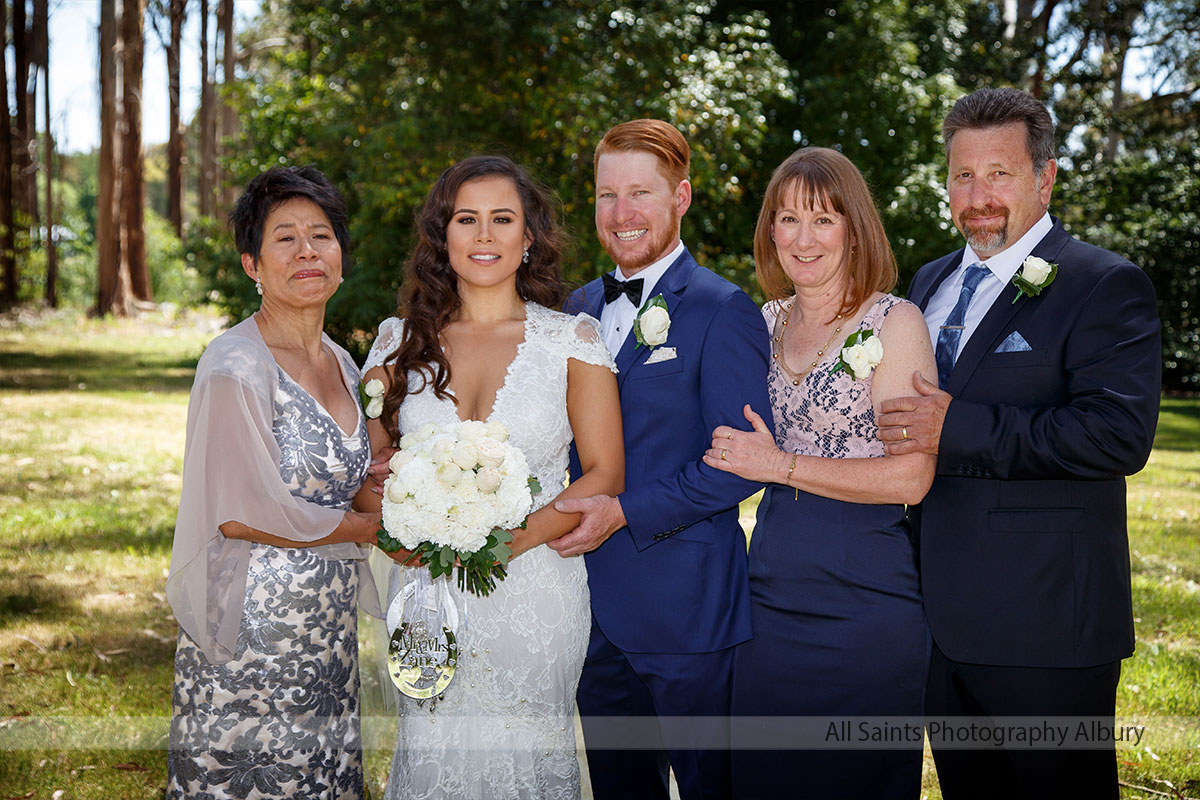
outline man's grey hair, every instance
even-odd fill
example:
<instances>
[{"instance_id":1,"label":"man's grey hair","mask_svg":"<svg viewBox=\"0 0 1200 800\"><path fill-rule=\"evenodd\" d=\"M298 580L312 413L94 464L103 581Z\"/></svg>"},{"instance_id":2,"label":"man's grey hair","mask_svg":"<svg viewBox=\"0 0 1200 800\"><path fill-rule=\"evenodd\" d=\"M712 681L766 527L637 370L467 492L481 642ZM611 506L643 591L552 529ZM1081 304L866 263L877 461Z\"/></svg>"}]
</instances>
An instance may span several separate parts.
<instances>
[{"instance_id":1,"label":"man's grey hair","mask_svg":"<svg viewBox=\"0 0 1200 800\"><path fill-rule=\"evenodd\" d=\"M1029 94L1013 88L983 88L959 99L944 120L942 130L947 162L953 137L959 130L988 128L1016 123L1024 124L1026 131L1026 146L1032 160L1035 173L1040 175L1055 153L1054 124L1045 106Z\"/></svg>"}]
</instances>

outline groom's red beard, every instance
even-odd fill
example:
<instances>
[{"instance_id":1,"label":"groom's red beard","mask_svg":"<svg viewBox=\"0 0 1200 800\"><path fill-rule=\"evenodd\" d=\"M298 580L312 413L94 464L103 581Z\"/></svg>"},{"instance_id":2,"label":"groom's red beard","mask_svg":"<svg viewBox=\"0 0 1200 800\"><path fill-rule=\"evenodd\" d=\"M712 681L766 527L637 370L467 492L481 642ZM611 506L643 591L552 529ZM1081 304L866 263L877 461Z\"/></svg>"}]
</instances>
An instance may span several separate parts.
<instances>
[{"instance_id":1,"label":"groom's red beard","mask_svg":"<svg viewBox=\"0 0 1200 800\"><path fill-rule=\"evenodd\" d=\"M1009 209L1003 206L988 205L982 208L970 207L959 213L958 224L967 242L974 250L982 252L995 252L1003 249L1007 243L1008 235ZM973 217L1003 216L1003 221L989 225L982 225L971 222Z\"/></svg>"}]
</instances>

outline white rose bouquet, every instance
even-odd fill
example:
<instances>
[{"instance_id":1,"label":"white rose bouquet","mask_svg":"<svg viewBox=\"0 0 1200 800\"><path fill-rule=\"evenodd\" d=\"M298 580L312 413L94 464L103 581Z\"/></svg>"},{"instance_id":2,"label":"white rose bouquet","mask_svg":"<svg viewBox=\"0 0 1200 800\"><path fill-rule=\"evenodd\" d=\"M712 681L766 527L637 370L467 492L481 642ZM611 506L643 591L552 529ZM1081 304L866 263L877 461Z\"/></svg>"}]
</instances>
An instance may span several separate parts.
<instances>
[{"instance_id":1,"label":"white rose bouquet","mask_svg":"<svg viewBox=\"0 0 1200 800\"><path fill-rule=\"evenodd\" d=\"M523 452L507 442L508 432L500 422L465 421L445 428L430 423L401 438L400 447L389 462L390 474L384 484L382 515L383 529L379 533L378 546L387 552L403 548L414 552L409 563L428 567L433 578L449 575L457 567L458 587L481 596L489 594L506 575L506 566L512 554L510 528L523 527L532 505L532 494L541 490L537 480L531 476Z\"/></svg>"},{"instance_id":2,"label":"white rose bouquet","mask_svg":"<svg viewBox=\"0 0 1200 800\"><path fill-rule=\"evenodd\" d=\"M836 364L830 371L831 375L844 370L855 380L862 380L868 377L874 368L881 363L884 353L881 341L871 329L862 329L850 335L846 340Z\"/></svg>"}]
</instances>

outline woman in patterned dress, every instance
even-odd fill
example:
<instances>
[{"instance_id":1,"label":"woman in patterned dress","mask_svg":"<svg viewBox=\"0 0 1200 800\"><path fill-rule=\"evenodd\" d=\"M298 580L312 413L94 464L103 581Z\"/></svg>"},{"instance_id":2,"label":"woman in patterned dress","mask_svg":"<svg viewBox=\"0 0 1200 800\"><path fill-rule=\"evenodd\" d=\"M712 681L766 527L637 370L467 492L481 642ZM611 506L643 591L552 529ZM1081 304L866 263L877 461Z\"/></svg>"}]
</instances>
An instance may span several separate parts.
<instances>
[{"instance_id":1,"label":"woman in patterned dress","mask_svg":"<svg viewBox=\"0 0 1200 800\"><path fill-rule=\"evenodd\" d=\"M876 434L875 413L885 399L910 394L914 370L932 379L937 371L925 322L918 308L889 294L897 279L896 263L866 185L859 172L840 152L806 147L785 160L771 178L754 237L757 278L769 301L763 311L772 334L773 357L768 379L776 436L746 407L751 433L718 426L705 462L768 485L759 508L749 555L754 638L736 651L734 673L734 790L737 798L917 798L920 790L922 740L919 734L930 645L904 504L920 502L934 477L934 457L922 454L887 456ZM790 750L816 730L818 743L834 717L907 717L919 733L889 750ZM866 330L882 345L882 360L873 366L846 358L856 370L836 369L847 337Z\"/></svg>"},{"instance_id":2,"label":"woman in patterned dress","mask_svg":"<svg viewBox=\"0 0 1200 800\"><path fill-rule=\"evenodd\" d=\"M368 425L375 450L389 448L402 434L429 423L445 426L464 420L499 421L508 428L508 442L521 450L542 487L524 529L515 530L507 577L489 596L459 595L465 619L454 680L434 705L401 697L397 746L385 797L391 800L454 799L577 798L581 792L573 724L574 700L590 631L589 595L583 559L562 557L543 544L574 529L579 515L556 512L551 501L558 497L619 493L624 487L624 456L615 368L593 317L557 312L566 294L560 271L561 240L550 197L519 167L503 156L476 156L448 168L435 183L418 218L418 240L407 266L399 317L385 319L363 370L387 385L382 416ZM583 469L568 489L562 490L572 438ZM395 567L392 583L396 590L424 567Z\"/></svg>"},{"instance_id":3,"label":"woman in patterned dress","mask_svg":"<svg viewBox=\"0 0 1200 800\"><path fill-rule=\"evenodd\" d=\"M199 362L189 404L183 485L166 594L180 626L176 657L167 798L362 798L363 790L358 701L357 609L360 586L367 606L371 594L363 544L374 542L380 515L348 510L364 478L370 454L366 425L357 400L358 370L349 355L322 332L325 306L342 280L343 254L349 250L346 208L340 195L317 169L276 167L251 180L229 216L244 269L262 295L261 309L211 342Z\"/></svg>"}]
</instances>

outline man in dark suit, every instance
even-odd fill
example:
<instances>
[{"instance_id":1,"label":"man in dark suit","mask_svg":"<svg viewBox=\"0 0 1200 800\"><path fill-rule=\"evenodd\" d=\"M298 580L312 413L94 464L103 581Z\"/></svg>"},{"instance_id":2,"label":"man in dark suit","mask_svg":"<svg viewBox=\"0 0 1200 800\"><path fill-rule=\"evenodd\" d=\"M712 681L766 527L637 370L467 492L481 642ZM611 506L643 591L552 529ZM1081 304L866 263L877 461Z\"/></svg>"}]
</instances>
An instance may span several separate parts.
<instances>
[{"instance_id":1,"label":"man in dark suit","mask_svg":"<svg viewBox=\"0 0 1200 800\"><path fill-rule=\"evenodd\" d=\"M625 491L616 498L603 496L558 502L559 511L583 513L578 529L548 545L565 557L586 553L593 617L591 638L578 695L595 798L668 798L668 764L673 767L682 798L724 798L731 794L728 740L733 647L751 637L745 537L738 523L738 502L761 487L705 465L702 458L717 424L747 429L742 408L748 403L767 420L771 419L767 390L768 333L760 311L746 293L697 264L680 240L680 221L690 204L689 146L677 129L659 120L637 120L615 126L604 136L595 153L597 235L618 268L571 295L567 310L595 315L618 367L626 459ZM578 463L572 452L572 474L578 474Z\"/></svg>"},{"instance_id":2,"label":"man in dark suit","mask_svg":"<svg viewBox=\"0 0 1200 800\"><path fill-rule=\"evenodd\" d=\"M959 100L943 123L951 214L967 246L920 268L909 294L924 312L936 350L941 388L913 376L918 396L885 402L878 423L889 453L927 452L938 455L936 479L922 504L911 511L919 542L923 597L934 643L927 697L928 725L941 787L945 798L1118 798L1114 744L1079 739L1078 721L1112 720L1121 659L1131 655L1134 643L1125 506L1125 477L1143 468L1152 446L1160 397L1159 323L1152 284L1143 272L1121 256L1075 240L1047 211L1056 174L1052 119L1039 101L1015 89L983 89ZM1022 717L1028 725L1050 717L1072 718L1067 745L950 748L933 725L943 719L982 723L1002 717Z\"/></svg>"}]
</instances>

